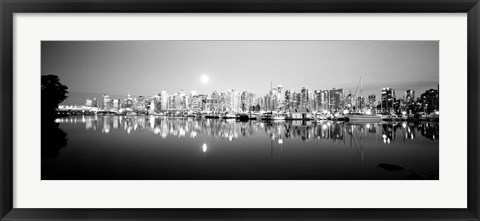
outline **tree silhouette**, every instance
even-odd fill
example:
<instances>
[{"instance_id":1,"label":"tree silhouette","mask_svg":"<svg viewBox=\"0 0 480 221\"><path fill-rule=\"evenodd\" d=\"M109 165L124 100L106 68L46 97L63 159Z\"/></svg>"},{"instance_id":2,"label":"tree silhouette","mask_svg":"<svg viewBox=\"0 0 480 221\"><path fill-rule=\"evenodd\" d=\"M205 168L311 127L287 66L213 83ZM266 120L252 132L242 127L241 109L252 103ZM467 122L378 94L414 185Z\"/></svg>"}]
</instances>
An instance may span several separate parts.
<instances>
[{"instance_id":1,"label":"tree silhouette","mask_svg":"<svg viewBox=\"0 0 480 221\"><path fill-rule=\"evenodd\" d=\"M41 114L43 120L51 120L55 118L55 112L59 104L67 98L67 92L68 87L60 83L59 77L55 75L46 75L41 77Z\"/></svg>"},{"instance_id":2,"label":"tree silhouette","mask_svg":"<svg viewBox=\"0 0 480 221\"><path fill-rule=\"evenodd\" d=\"M56 114L56 110L59 104L67 98L66 96L68 87L60 83L59 77L54 75L47 75L45 76L41 76L41 120L42 118L41 127L41 149L42 159L56 157L58 154L60 149L66 146L68 141L67 134L59 128L59 124L54 121Z\"/></svg>"}]
</instances>

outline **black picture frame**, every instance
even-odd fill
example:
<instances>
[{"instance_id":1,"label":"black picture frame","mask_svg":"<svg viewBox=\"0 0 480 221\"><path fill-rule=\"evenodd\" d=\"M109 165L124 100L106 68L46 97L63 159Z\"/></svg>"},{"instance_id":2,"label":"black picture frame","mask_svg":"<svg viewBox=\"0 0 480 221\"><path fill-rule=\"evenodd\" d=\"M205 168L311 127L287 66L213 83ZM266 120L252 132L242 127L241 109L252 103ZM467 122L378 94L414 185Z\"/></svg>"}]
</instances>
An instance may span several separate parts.
<instances>
[{"instance_id":1,"label":"black picture frame","mask_svg":"<svg viewBox=\"0 0 480 221\"><path fill-rule=\"evenodd\" d=\"M2 50L0 62L2 72L0 76L1 92L0 144L1 142L0 161L1 174L0 181L0 214L1 220L114 220L158 219L163 220L211 220L215 219L254 220L268 220L272 219L291 220L317 219L358 220L384 219L391 220L480 220L479 211L480 192L479 187L479 140L478 127L480 122L478 118L479 108L479 44L480 6L478 0L330 0L139 0L70 0L0 0L1 18L1 37L0 46ZM461 12L468 14L468 160L468 208L464 209L19 209L13 208L13 114L13 13L86 13L152 13L156 12L165 13L179 12L184 13L315 13L449 13Z\"/></svg>"}]
</instances>

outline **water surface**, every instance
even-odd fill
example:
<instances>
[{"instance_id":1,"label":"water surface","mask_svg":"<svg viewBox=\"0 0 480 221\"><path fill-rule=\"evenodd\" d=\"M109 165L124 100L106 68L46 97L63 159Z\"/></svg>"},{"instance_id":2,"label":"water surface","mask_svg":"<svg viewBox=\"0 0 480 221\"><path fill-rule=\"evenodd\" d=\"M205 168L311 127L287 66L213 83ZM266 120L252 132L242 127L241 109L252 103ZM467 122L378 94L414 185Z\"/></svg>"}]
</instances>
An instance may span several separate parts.
<instances>
[{"instance_id":1,"label":"water surface","mask_svg":"<svg viewBox=\"0 0 480 221\"><path fill-rule=\"evenodd\" d=\"M178 118L170 118L150 116L78 116L57 119L58 127L42 128L42 139L48 139L48 144L42 144L42 180L49 180L372 180L439 179L439 124L430 122L418 123L402 122L398 123L356 124L327 122L315 123L308 121L255 121L241 122L234 120Z\"/></svg>"}]
</instances>

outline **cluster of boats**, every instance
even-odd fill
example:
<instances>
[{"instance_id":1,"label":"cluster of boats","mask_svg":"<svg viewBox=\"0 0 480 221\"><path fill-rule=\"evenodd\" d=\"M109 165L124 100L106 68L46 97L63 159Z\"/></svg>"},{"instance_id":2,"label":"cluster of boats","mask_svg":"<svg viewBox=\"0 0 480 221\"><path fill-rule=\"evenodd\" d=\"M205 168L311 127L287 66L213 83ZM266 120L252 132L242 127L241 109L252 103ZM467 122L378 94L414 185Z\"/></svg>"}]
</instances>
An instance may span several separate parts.
<instances>
[{"instance_id":1,"label":"cluster of boats","mask_svg":"<svg viewBox=\"0 0 480 221\"><path fill-rule=\"evenodd\" d=\"M267 120L265 121L274 120L308 120L320 122L327 121L342 121L356 123L375 123L383 121L391 122L412 121L432 121L439 122L439 113L432 113L428 115L423 114L411 115L409 116L405 115L399 116L395 114L377 114L377 115L357 113L343 114L315 114L301 115L297 116L286 113L264 112L262 113L240 113L236 114L232 113L227 113L216 115L207 115L203 117L208 118L238 119L243 120ZM201 118L203 116L196 116Z\"/></svg>"},{"instance_id":2,"label":"cluster of boats","mask_svg":"<svg viewBox=\"0 0 480 221\"><path fill-rule=\"evenodd\" d=\"M409 116L405 115L399 116L395 114L373 114L355 113L343 114L337 113L333 114L313 113L296 114L277 112L269 111L271 112L254 112L234 113L230 112L218 113L199 113L177 114L160 113L152 114L156 116L173 117L205 118L216 119L237 119L241 121L256 120L272 121L279 120L297 120L321 122L328 121L342 121L356 123L377 123L383 121L391 121L395 122L406 121L439 121L439 116L438 112L432 113L428 115L421 113ZM98 115L105 116L114 115L118 115L118 113L105 111L100 111L95 113ZM132 116L136 116L149 115L146 113L129 112L121 115Z\"/></svg>"},{"instance_id":3,"label":"cluster of boats","mask_svg":"<svg viewBox=\"0 0 480 221\"><path fill-rule=\"evenodd\" d=\"M349 122L366 123L373 123L383 121L392 121L396 122L401 121L431 121L438 122L439 120L439 114L440 113L436 112L427 115L423 113L416 114L412 115L405 115L399 116L395 114L384 114L370 115L358 113L352 113L345 116L347 117Z\"/></svg>"}]
</instances>

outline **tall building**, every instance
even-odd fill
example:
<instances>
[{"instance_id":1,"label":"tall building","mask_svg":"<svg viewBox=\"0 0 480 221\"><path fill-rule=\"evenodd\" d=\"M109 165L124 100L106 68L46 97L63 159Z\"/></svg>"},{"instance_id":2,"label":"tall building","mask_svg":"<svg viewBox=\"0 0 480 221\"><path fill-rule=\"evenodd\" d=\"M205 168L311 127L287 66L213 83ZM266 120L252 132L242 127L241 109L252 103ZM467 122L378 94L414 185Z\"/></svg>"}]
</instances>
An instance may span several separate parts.
<instances>
[{"instance_id":1,"label":"tall building","mask_svg":"<svg viewBox=\"0 0 480 221\"><path fill-rule=\"evenodd\" d=\"M370 94L372 95L368 95L368 99L367 106L368 109L375 110L376 108L376 95L374 94Z\"/></svg>"},{"instance_id":2,"label":"tall building","mask_svg":"<svg viewBox=\"0 0 480 221\"><path fill-rule=\"evenodd\" d=\"M134 101L130 94L128 94L126 98L124 100L124 104L125 108L133 108Z\"/></svg>"},{"instance_id":3,"label":"tall building","mask_svg":"<svg viewBox=\"0 0 480 221\"><path fill-rule=\"evenodd\" d=\"M176 100L178 100L178 94L176 93L172 94L168 97L168 102L167 107L168 105L168 110L175 110L177 109Z\"/></svg>"},{"instance_id":4,"label":"tall building","mask_svg":"<svg viewBox=\"0 0 480 221\"><path fill-rule=\"evenodd\" d=\"M344 93L343 95L343 89L338 89L332 88L334 89L330 90L330 105L329 110L330 108L330 112L342 111L344 109L343 100Z\"/></svg>"},{"instance_id":5,"label":"tall building","mask_svg":"<svg viewBox=\"0 0 480 221\"><path fill-rule=\"evenodd\" d=\"M138 111L146 111L147 109L147 105L146 100L144 96L138 96L137 101L136 99L136 103L134 99L134 109Z\"/></svg>"},{"instance_id":6,"label":"tall building","mask_svg":"<svg viewBox=\"0 0 480 221\"><path fill-rule=\"evenodd\" d=\"M98 107L97 98L93 98L91 105L91 107Z\"/></svg>"},{"instance_id":7,"label":"tall building","mask_svg":"<svg viewBox=\"0 0 480 221\"><path fill-rule=\"evenodd\" d=\"M349 110L352 110L354 106L353 96L351 93L349 94L346 96L345 95L344 103L344 107Z\"/></svg>"},{"instance_id":8,"label":"tall building","mask_svg":"<svg viewBox=\"0 0 480 221\"><path fill-rule=\"evenodd\" d=\"M439 95L438 90L432 89L430 89L421 95L421 98L423 110L425 112L428 114L439 110Z\"/></svg>"},{"instance_id":9,"label":"tall building","mask_svg":"<svg viewBox=\"0 0 480 221\"><path fill-rule=\"evenodd\" d=\"M250 111L254 105L255 98L255 94L253 93L247 92L249 91L243 91L240 98L241 101L240 106L240 110L243 111Z\"/></svg>"},{"instance_id":10,"label":"tall building","mask_svg":"<svg viewBox=\"0 0 480 221\"><path fill-rule=\"evenodd\" d=\"M92 107L93 100L89 98L86 98L85 105L85 106L90 107Z\"/></svg>"},{"instance_id":11,"label":"tall building","mask_svg":"<svg viewBox=\"0 0 480 221\"><path fill-rule=\"evenodd\" d=\"M415 91L413 90L406 90L405 93L405 101L409 104L413 103L415 98Z\"/></svg>"},{"instance_id":12,"label":"tall building","mask_svg":"<svg viewBox=\"0 0 480 221\"><path fill-rule=\"evenodd\" d=\"M103 108L104 110L108 110L112 109L113 105L113 102L111 98L110 99L110 95L104 94L103 97Z\"/></svg>"},{"instance_id":13,"label":"tall building","mask_svg":"<svg viewBox=\"0 0 480 221\"><path fill-rule=\"evenodd\" d=\"M395 111L394 103L395 105L395 90L392 88L383 88L382 93L382 112L392 112L394 109Z\"/></svg>"},{"instance_id":14,"label":"tall building","mask_svg":"<svg viewBox=\"0 0 480 221\"><path fill-rule=\"evenodd\" d=\"M320 111L320 106L321 108L320 102L321 90L314 90L313 95L313 99L312 97L313 104L312 106L313 110L318 111Z\"/></svg>"},{"instance_id":15,"label":"tall building","mask_svg":"<svg viewBox=\"0 0 480 221\"><path fill-rule=\"evenodd\" d=\"M289 110L293 108L293 99L294 101L293 95L291 91L292 90L285 90L284 99L285 97L284 101L284 105L285 105L287 110Z\"/></svg>"},{"instance_id":16,"label":"tall building","mask_svg":"<svg viewBox=\"0 0 480 221\"><path fill-rule=\"evenodd\" d=\"M178 95L178 99L176 100L177 108L177 109L182 110L183 110L187 109L188 105L188 98L186 94L185 90L179 90Z\"/></svg>"},{"instance_id":17,"label":"tall building","mask_svg":"<svg viewBox=\"0 0 480 221\"><path fill-rule=\"evenodd\" d=\"M198 111L202 111L203 109L203 103L204 95L192 95L191 99L189 103L190 104L189 109L189 110Z\"/></svg>"},{"instance_id":18,"label":"tall building","mask_svg":"<svg viewBox=\"0 0 480 221\"><path fill-rule=\"evenodd\" d=\"M301 92L300 91L301 95L300 106L305 109L309 108L309 91L306 87L302 87Z\"/></svg>"},{"instance_id":19,"label":"tall building","mask_svg":"<svg viewBox=\"0 0 480 221\"><path fill-rule=\"evenodd\" d=\"M113 108L118 110L119 109L121 104L120 99L113 99L112 106Z\"/></svg>"},{"instance_id":20,"label":"tall building","mask_svg":"<svg viewBox=\"0 0 480 221\"><path fill-rule=\"evenodd\" d=\"M285 102L284 89L283 85L278 85L277 88L277 92L276 97L277 95L276 99L277 105L278 108L285 109Z\"/></svg>"},{"instance_id":21,"label":"tall building","mask_svg":"<svg viewBox=\"0 0 480 221\"><path fill-rule=\"evenodd\" d=\"M154 96L153 97L153 112L156 113L160 112L162 109L161 104L162 106L161 99L161 95L159 94Z\"/></svg>"},{"instance_id":22,"label":"tall building","mask_svg":"<svg viewBox=\"0 0 480 221\"><path fill-rule=\"evenodd\" d=\"M329 111L330 101L330 91L328 90L323 90L321 91L320 92L320 106L321 106L319 111Z\"/></svg>"},{"instance_id":23,"label":"tall building","mask_svg":"<svg viewBox=\"0 0 480 221\"><path fill-rule=\"evenodd\" d=\"M168 107L169 101L168 103L169 99L169 96L167 92L166 91L162 91L158 94L159 98L160 106L160 110L166 110L170 109Z\"/></svg>"},{"instance_id":24,"label":"tall building","mask_svg":"<svg viewBox=\"0 0 480 221\"><path fill-rule=\"evenodd\" d=\"M356 105L356 109L360 111L363 111L366 107L365 97L358 97L357 100Z\"/></svg>"}]
</instances>

